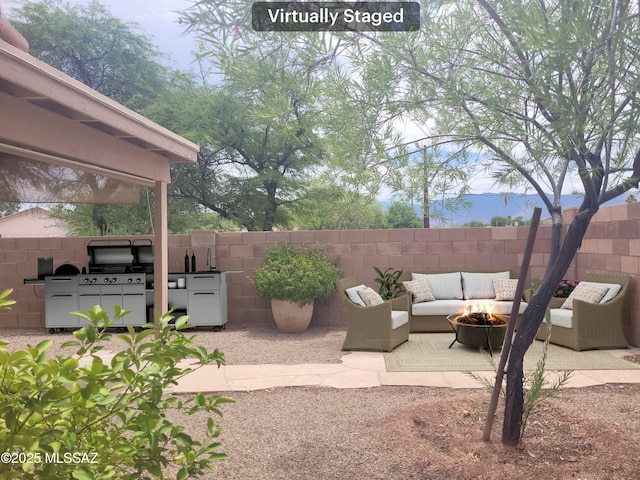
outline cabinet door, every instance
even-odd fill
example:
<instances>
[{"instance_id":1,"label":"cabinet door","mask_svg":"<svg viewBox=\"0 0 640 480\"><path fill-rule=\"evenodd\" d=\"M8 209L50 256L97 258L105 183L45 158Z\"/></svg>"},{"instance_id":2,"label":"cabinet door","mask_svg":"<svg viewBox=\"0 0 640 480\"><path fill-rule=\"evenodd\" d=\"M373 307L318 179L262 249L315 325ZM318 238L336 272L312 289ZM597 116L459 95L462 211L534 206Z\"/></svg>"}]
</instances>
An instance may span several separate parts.
<instances>
[{"instance_id":1,"label":"cabinet door","mask_svg":"<svg viewBox=\"0 0 640 480\"><path fill-rule=\"evenodd\" d=\"M47 328L69 328L78 326L79 317L70 314L70 312L78 310L78 299L76 293L47 293L45 301L45 324Z\"/></svg>"},{"instance_id":2,"label":"cabinet door","mask_svg":"<svg viewBox=\"0 0 640 480\"><path fill-rule=\"evenodd\" d=\"M189 316L189 323L196 325L220 325L220 297L218 292L189 291L189 299L187 312Z\"/></svg>"},{"instance_id":3,"label":"cabinet door","mask_svg":"<svg viewBox=\"0 0 640 480\"><path fill-rule=\"evenodd\" d=\"M79 287L78 302L78 311L84 312L88 310L93 310L94 305L100 305L101 301L100 300L99 287L83 287ZM78 317L78 326L84 326L89 324L89 322L82 318Z\"/></svg>"},{"instance_id":4,"label":"cabinet door","mask_svg":"<svg viewBox=\"0 0 640 480\"><path fill-rule=\"evenodd\" d=\"M108 312L109 317L113 319L115 314L114 305L124 306L123 305L122 286L114 285L107 286L101 286L100 306ZM126 323L122 319L118 321L113 321L112 326L121 326Z\"/></svg>"},{"instance_id":5,"label":"cabinet door","mask_svg":"<svg viewBox=\"0 0 640 480\"><path fill-rule=\"evenodd\" d=\"M124 325L142 326L146 321L146 295L144 291L139 293L124 293L122 296L122 308L131 312L124 316L122 321Z\"/></svg>"}]
</instances>

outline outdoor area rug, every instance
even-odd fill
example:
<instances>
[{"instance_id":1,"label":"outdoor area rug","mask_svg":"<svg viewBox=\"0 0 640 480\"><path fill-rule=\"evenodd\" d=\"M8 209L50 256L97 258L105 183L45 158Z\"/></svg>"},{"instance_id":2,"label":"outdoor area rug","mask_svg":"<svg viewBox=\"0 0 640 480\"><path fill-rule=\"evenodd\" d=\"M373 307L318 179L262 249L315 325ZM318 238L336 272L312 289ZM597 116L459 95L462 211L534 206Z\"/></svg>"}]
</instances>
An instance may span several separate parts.
<instances>
[{"instance_id":1,"label":"outdoor area rug","mask_svg":"<svg viewBox=\"0 0 640 480\"><path fill-rule=\"evenodd\" d=\"M455 337L453 333L434 333L410 334L409 341L402 344L392 352L384 354L387 372L482 371L490 371L494 370L489 361L488 353L482 353L479 349L466 346L456 342L451 349L448 348ZM549 344L545 370L626 370L639 369L640 365L613 356L605 351L585 351L579 352L563 347ZM525 371L534 370L538 360L542 354L543 342L535 340L525 356ZM493 357L496 367L500 359L500 349L494 349Z\"/></svg>"}]
</instances>

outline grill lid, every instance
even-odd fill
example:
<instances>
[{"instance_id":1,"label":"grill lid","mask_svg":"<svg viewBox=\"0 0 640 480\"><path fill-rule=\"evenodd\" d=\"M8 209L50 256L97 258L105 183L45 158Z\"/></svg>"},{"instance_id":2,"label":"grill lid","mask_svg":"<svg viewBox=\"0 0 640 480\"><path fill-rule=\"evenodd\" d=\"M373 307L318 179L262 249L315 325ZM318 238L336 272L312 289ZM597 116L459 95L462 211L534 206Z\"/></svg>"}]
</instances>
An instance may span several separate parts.
<instances>
[{"instance_id":1,"label":"grill lid","mask_svg":"<svg viewBox=\"0 0 640 480\"><path fill-rule=\"evenodd\" d=\"M127 239L107 239L103 240L91 240L87 246L87 252L89 256L89 272L95 272L108 270L115 271L114 268L121 268L123 272L130 269L133 262L133 255L131 245L131 241Z\"/></svg>"}]
</instances>

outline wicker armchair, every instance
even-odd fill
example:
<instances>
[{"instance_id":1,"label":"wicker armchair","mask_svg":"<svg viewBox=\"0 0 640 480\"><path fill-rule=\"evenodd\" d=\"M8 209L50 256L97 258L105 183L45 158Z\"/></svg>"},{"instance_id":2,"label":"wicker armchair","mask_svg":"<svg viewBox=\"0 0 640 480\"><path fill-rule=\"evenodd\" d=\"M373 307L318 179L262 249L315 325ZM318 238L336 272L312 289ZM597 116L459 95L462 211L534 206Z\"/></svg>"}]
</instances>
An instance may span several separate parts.
<instances>
[{"instance_id":1,"label":"wicker armchair","mask_svg":"<svg viewBox=\"0 0 640 480\"><path fill-rule=\"evenodd\" d=\"M572 328L567 328L556 325L552 325L550 342L559 345L571 348L577 351L583 350L607 348L628 348L629 345L622 328L622 307L628 288L629 276L591 273L586 276L586 281L604 283L616 283L622 286L620 292L611 300L602 304L594 304L574 299L573 305ZM547 326L543 323L537 334L537 339L545 340L547 336ZM551 309L560 305L549 305Z\"/></svg>"},{"instance_id":2,"label":"wicker armchair","mask_svg":"<svg viewBox=\"0 0 640 480\"><path fill-rule=\"evenodd\" d=\"M347 278L337 281L337 288L346 309L347 317L347 334L341 350L348 350L381 351L388 352L409 339L408 309L410 305L407 295L386 301L380 305L364 307L356 304L347 296L346 289L362 284L356 278ZM392 326L392 311L405 311L407 321L393 330Z\"/></svg>"}]
</instances>

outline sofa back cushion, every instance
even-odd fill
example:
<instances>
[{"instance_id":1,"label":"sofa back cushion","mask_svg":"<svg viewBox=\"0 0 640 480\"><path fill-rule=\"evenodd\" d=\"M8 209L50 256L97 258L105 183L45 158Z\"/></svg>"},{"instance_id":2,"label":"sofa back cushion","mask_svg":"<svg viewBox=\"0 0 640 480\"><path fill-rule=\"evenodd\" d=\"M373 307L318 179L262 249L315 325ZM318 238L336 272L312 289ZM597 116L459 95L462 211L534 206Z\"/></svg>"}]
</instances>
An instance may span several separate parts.
<instances>
[{"instance_id":1,"label":"sofa back cushion","mask_svg":"<svg viewBox=\"0 0 640 480\"><path fill-rule=\"evenodd\" d=\"M426 274L412 273L412 280L417 280L423 278L427 280L433 296L436 300L449 299L463 299L463 293L460 272L454 272L452 273Z\"/></svg>"},{"instance_id":2,"label":"sofa back cushion","mask_svg":"<svg viewBox=\"0 0 640 480\"><path fill-rule=\"evenodd\" d=\"M434 301L435 299L431 291L429 284L427 280L423 278L415 280L402 282L406 291L411 294L411 299L412 303L418 303L423 302Z\"/></svg>"},{"instance_id":3,"label":"sofa back cushion","mask_svg":"<svg viewBox=\"0 0 640 480\"><path fill-rule=\"evenodd\" d=\"M496 295L493 282L494 279L510 279L510 271L486 273L466 272L461 272L464 298L467 299L494 299Z\"/></svg>"}]
</instances>

